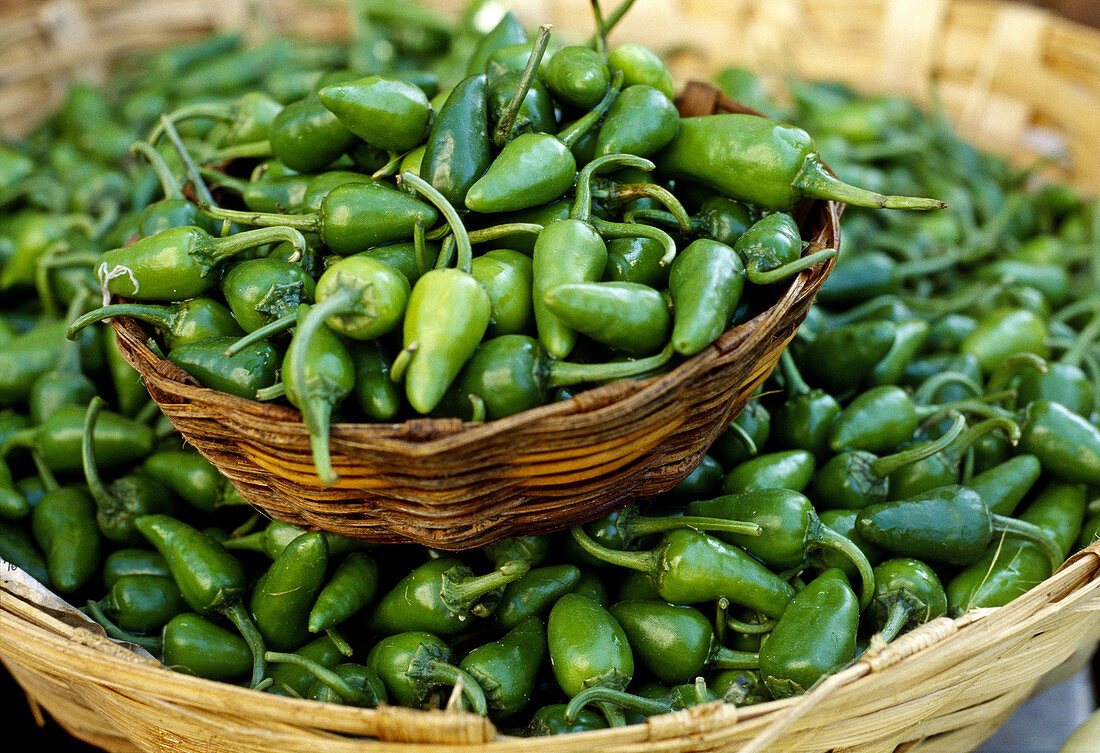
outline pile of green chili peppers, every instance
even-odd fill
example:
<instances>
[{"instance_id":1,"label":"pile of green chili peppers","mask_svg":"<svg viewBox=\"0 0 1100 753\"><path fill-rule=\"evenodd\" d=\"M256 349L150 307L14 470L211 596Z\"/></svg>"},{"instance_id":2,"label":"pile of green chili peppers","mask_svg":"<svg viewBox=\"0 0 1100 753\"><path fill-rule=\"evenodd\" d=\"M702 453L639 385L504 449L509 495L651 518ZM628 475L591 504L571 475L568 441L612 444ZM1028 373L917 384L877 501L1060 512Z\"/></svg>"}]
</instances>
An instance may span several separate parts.
<instances>
[{"instance_id":1,"label":"pile of green chili peppers","mask_svg":"<svg viewBox=\"0 0 1100 753\"><path fill-rule=\"evenodd\" d=\"M681 119L671 105L672 81L659 57L637 44L609 48L604 38L627 4L600 22L593 43L547 49L510 15L478 31L476 7L456 26L410 5L356 4L350 45L275 39L256 47L219 35L123 67L106 91L75 84L60 108L30 137L0 147L0 555L77 606L115 638L141 645L174 670L283 695L363 706L458 707L487 716L508 734L545 735L635 723L649 716L718 700L743 705L801 694L869 649L935 618L1005 604L1048 577L1070 553L1100 537L1100 210L1066 186L1011 167L956 138L941 114L891 96L861 96L840 85L790 80L782 97L770 97L751 73L729 68L716 81L729 95L798 129L753 117ZM462 554L367 543L263 519L162 417L106 329L87 325L122 314L151 324L153 346L204 384L245 399L286 399L302 411L324 481L330 421L449 415L487 421L570 395L590 384L666 370L775 301L789 275L834 253L807 260L789 209L806 195L844 200L844 251L778 368L685 480L668 492L566 532L515 538ZM947 200L947 212L881 212L881 206L931 207L925 195ZM773 149L761 173L738 150Z\"/></svg>"}]
</instances>

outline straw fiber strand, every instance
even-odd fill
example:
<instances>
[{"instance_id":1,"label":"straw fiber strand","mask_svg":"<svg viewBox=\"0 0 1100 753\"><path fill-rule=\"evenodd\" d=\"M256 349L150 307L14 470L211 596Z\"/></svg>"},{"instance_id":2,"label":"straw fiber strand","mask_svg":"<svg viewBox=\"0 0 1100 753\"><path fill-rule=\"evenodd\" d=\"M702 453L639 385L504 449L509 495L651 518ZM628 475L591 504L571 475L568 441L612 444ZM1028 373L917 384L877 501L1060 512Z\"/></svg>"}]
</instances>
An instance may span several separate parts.
<instances>
[{"instance_id":1,"label":"straw fiber strand","mask_svg":"<svg viewBox=\"0 0 1100 753\"><path fill-rule=\"evenodd\" d=\"M596 749L610 753L658 753L720 750L888 753L898 751L963 751L978 746L1026 699L1044 676L1100 636L1100 542L1071 559L1057 574L1006 607L975 612L955 620L942 618L906 634L825 681L804 696L742 708L716 703L649 719L645 724L538 740L539 753L570 753ZM82 628L71 627L5 590L0 593L0 630L8 639L0 645L0 658L30 695L77 736L113 751L216 751L230 753L293 751L328 753L410 753L423 750L457 753L518 753L531 750L532 740L501 735L486 719L471 714L398 708L360 709L279 697L177 674Z\"/></svg>"}]
</instances>

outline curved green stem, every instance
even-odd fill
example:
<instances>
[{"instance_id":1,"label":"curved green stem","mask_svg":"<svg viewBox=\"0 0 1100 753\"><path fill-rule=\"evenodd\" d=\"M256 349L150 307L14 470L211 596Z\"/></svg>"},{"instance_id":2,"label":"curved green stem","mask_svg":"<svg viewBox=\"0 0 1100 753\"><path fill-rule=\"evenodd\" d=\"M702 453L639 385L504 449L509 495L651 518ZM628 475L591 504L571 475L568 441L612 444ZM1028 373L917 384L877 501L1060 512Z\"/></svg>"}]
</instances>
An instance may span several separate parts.
<instances>
[{"instance_id":1,"label":"curved green stem","mask_svg":"<svg viewBox=\"0 0 1100 753\"><path fill-rule=\"evenodd\" d=\"M1038 526L1021 519L990 513L992 531L1027 540L1038 546L1048 555L1052 573L1062 564L1064 557L1057 543L1050 534Z\"/></svg>"},{"instance_id":2,"label":"curved green stem","mask_svg":"<svg viewBox=\"0 0 1100 753\"><path fill-rule=\"evenodd\" d=\"M450 571L444 574L440 591L440 599L452 611L466 611L472 605L487 594L520 578L530 570L530 563L523 561L509 561L496 570L480 576L458 577L450 576Z\"/></svg>"},{"instance_id":3,"label":"curved green stem","mask_svg":"<svg viewBox=\"0 0 1100 753\"><path fill-rule=\"evenodd\" d=\"M159 655L162 647L162 640L155 636L141 636L130 633L124 630L112 621L102 610L99 604L89 599L83 611L104 629L108 636L114 639L131 643L140 646L154 655Z\"/></svg>"},{"instance_id":4,"label":"curved green stem","mask_svg":"<svg viewBox=\"0 0 1100 753\"><path fill-rule=\"evenodd\" d=\"M594 230L605 238L616 238L645 237L656 241L662 245L664 252L658 264L663 267L669 266L675 258L677 250L675 241L669 234L657 227L648 225L611 222L593 216L589 221Z\"/></svg>"},{"instance_id":5,"label":"curved green stem","mask_svg":"<svg viewBox=\"0 0 1100 753\"><path fill-rule=\"evenodd\" d=\"M913 400L915 404L927 405L933 402L938 392L946 386L953 385L958 385L963 387L972 394L974 398L981 398L983 391L981 385L968 375L958 371L947 371L935 374L924 381L913 393Z\"/></svg>"},{"instance_id":6,"label":"curved green stem","mask_svg":"<svg viewBox=\"0 0 1100 753\"><path fill-rule=\"evenodd\" d=\"M167 199L185 199L184 195L176 178L160 153L147 142L138 141L131 145L130 150L132 154L140 154L146 158L156 174Z\"/></svg>"},{"instance_id":7,"label":"curved green stem","mask_svg":"<svg viewBox=\"0 0 1100 753\"><path fill-rule=\"evenodd\" d=\"M213 197L201 176L195 163L173 124L163 114L161 120L164 131L176 152L188 175L198 201L213 206L215 205Z\"/></svg>"},{"instance_id":8,"label":"curved green stem","mask_svg":"<svg viewBox=\"0 0 1100 753\"><path fill-rule=\"evenodd\" d=\"M904 628L908 622L912 611L912 607L908 603L901 599L897 599L891 605L889 609L887 618L879 632L880 637L887 643L891 642Z\"/></svg>"},{"instance_id":9,"label":"curved green stem","mask_svg":"<svg viewBox=\"0 0 1100 753\"><path fill-rule=\"evenodd\" d=\"M418 684L424 684L432 686L452 686L459 687L462 695L474 713L484 715L488 713L484 691L474 678L465 671L454 665L437 659L429 659L417 662L414 658L415 666L410 668L408 675L410 679Z\"/></svg>"},{"instance_id":10,"label":"curved green stem","mask_svg":"<svg viewBox=\"0 0 1100 753\"><path fill-rule=\"evenodd\" d=\"M669 362L674 351L669 343L660 353L644 358L627 361L589 364L550 360L548 367L547 385L553 387L560 387L590 382L606 382L633 377L660 368Z\"/></svg>"},{"instance_id":11,"label":"curved green stem","mask_svg":"<svg viewBox=\"0 0 1100 753\"><path fill-rule=\"evenodd\" d=\"M457 212L451 203L436 189L426 181L412 173L406 172L399 176L401 182L407 183L434 205L444 217L454 237L457 250L457 258L456 267L460 270L469 274L472 268L472 250L469 235Z\"/></svg>"},{"instance_id":12,"label":"curved green stem","mask_svg":"<svg viewBox=\"0 0 1100 753\"><path fill-rule=\"evenodd\" d=\"M234 159L263 158L273 156L270 140L259 141L230 145L217 150L210 155L209 162L213 163L226 161Z\"/></svg>"},{"instance_id":13,"label":"curved green stem","mask_svg":"<svg viewBox=\"0 0 1100 753\"><path fill-rule=\"evenodd\" d=\"M493 134L493 141L497 149L501 149L512 137L512 131L518 114L534 80L548 44L552 25L545 24L539 27L538 34L530 55L512 96L502 113Z\"/></svg>"},{"instance_id":14,"label":"curved green stem","mask_svg":"<svg viewBox=\"0 0 1100 753\"><path fill-rule=\"evenodd\" d=\"M226 349L225 356L231 357L250 345L262 339L288 330L296 326L297 318L296 313L291 313L274 320L241 337Z\"/></svg>"},{"instance_id":15,"label":"curved green stem","mask_svg":"<svg viewBox=\"0 0 1100 753\"><path fill-rule=\"evenodd\" d=\"M266 651L264 657L266 662L275 663L288 663L299 667L307 671L331 689L343 700L349 704L361 707L376 707L381 700L373 695L368 695L352 685L344 678L337 673L316 661L297 654L280 652Z\"/></svg>"},{"instance_id":16,"label":"curved green stem","mask_svg":"<svg viewBox=\"0 0 1100 753\"><path fill-rule=\"evenodd\" d=\"M724 646L718 646L713 653L708 665L716 669L756 669L759 665L759 655L755 653L732 650Z\"/></svg>"},{"instance_id":17,"label":"curved green stem","mask_svg":"<svg viewBox=\"0 0 1100 753\"><path fill-rule=\"evenodd\" d=\"M699 530L724 532L750 536L760 536L764 530L756 523L701 516L682 516L654 517L639 516L631 518L624 526L626 534L630 537L639 537L655 533L660 533L683 528L694 528Z\"/></svg>"},{"instance_id":18,"label":"curved green stem","mask_svg":"<svg viewBox=\"0 0 1100 753\"><path fill-rule=\"evenodd\" d=\"M798 174L792 182L792 187L801 189L806 196L837 201L856 206L874 207L892 209L930 210L946 208L946 203L936 199L881 194L844 183L830 173L817 156L811 154L804 162Z\"/></svg>"},{"instance_id":19,"label":"curved green stem","mask_svg":"<svg viewBox=\"0 0 1100 753\"><path fill-rule=\"evenodd\" d=\"M622 86L623 78L621 71L615 71L612 76L611 84L601 101L590 111L558 133L557 138L567 147L571 149L593 128L599 123L617 96Z\"/></svg>"},{"instance_id":20,"label":"curved green stem","mask_svg":"<svg viewBox=\"0 0 1100 753\"><path fill-rule=\"evenodd\" d=\"M925 441L909 446L898 452L878 458L870 463L868 467L870 473L879 478L886 478L902 467L934 455L952 444L962 432L966 425L966 419L962 414L955 411L954 423L943 435L934 440Z\"/></svg>"},{"instance_id":21,"label":"curved green stem","mask_svg":"<svg viewBox=\"0 0 1100 753\"><path fill-rule=\"evenodd\" d=\"M635 155L623 154L609 154L593 159L582 168L577 177L574 202L570 212L569 218L590 223L592 195L592 178L601 171L610 166L631 167L645 171L650 171L655 168L655 164L649 160Z\"/></svg>"},{"instance_id":22,"label":"curved green stem","mask_svg":"<svg viewBox=\"0 0 1100 753\"><path fill-rule=\"evenodd\" d=\"M782 281L803 271L821 262L836 256L836 250L830 248L817 251L802 257L794 261L766 271L756 271L754 267L747 268L746 273L747 279L754 284L765 285Z\"/></svg>"},{"instance_id":23,"label":"curved green stem","mask_svg":"<svg viewBox=\"0 0 1100 753\"><path fill-rule=\"evenodd\" d=\"M822 523L816 519L807 538L817 545L834 549L849 559L855 566L861 578L861 585L859 601L861 611L867 608L874 595L874 575L872 567L861 549L850 540Z\"/></svg>"},{"instance_id":24,"label":"curved green stem","mask_svg":"<svg viewBox=\"0 0 1100 753\"><path fill-rule=\"evenodd\" d=\"M253 668L250 686L255 687L262 681L266 673L265 644L262 636L246 608L239 602L226 607L222 610L226 618L233 623L248 645L253 657Z\"/></svg>"},{"instance_id":25,"label":"curved green stem","mask_svg":"<svg viewBox=\"0 0 1100 753\"><path fill-rule=\"evenodd\" d=\"M575 526L569 530L574 539L583 550L595 558L607 563L640 571L649 574L654 573L656 568L656 557L653 551L640 552L615 550L598 544L590 538L581 526Z\"/></svg>"},{"instance_id":26,"label":"curved green stem","mask_svg":"<svg viewBox=\"0 0 1100 753\"><path fill-rule=\"evenodd\" d=\"M162 116L174 125L180 121L199 118L227 122L233 121L235 114L232 105L205 102L200 102L182 106ZM150 133L147 140L151 144L155 144L164 133L163 122L158 122Z\"/></svg>"},{"instance_id":27,"label":"curved green stem","mask_svg":"<svg viewBox=\"0 0 1100 753\"><path fill-rule=\"evenodd\" d=\"M726 620L728 628L742 634L749 635L761 635L770 632L774 627L778 620L771 618L765 618L761 622L753 623L745 622L731 617Z\"/></svg>"}]
</instances>

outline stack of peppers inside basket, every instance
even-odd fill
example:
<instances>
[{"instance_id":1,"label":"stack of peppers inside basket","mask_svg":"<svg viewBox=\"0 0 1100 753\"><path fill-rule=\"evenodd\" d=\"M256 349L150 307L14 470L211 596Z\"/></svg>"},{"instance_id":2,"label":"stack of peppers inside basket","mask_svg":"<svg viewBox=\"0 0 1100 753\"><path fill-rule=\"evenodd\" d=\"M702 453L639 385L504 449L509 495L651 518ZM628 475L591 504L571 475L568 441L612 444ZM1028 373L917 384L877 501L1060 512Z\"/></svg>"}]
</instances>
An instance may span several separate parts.
<instances>
[{"instance_id":1,"label":"stack of peppers inside basket","mask_svg":"<svg viewBox=\"0 0 1100 753\"><path fill-rule=\"evenodd\" d=\"M842 86L793 80L772 98L749 72L729 68L716 81L732 97L770 115L678 116L670 72L651 49L606 40L629 0L599 23L592 40L558 42L546 26L531 34L510 14L478 32L475 7L456 25L410 4L358 4L349 44L215 36L122 65L106 89L73 83L64 101L29 137L0 145L0 554L99 622L111 636L142 646L173 669L270 693L364 706L463 707L514 733L537 735L606 727L718 699L741 705L799 694L867 649L937 617L1006 603L1046 578L1100 530L1100 364L1100 211L1070 188L981 152L955 137L942 116L892 96L859 96ZM148 324L152 346L207 387L249 399L285 401L302 411L321 483L335 480L328 459L329 423L451 416L485 422L570 396L590 385L668 370L773 303L794 274L837 253L831 248L808 255L790 210L804 196L844 201L844 251L779 366L689 477L667 493L572 530L448 555L412 545L375 545L262 519L163 419L101 321L124 314Z\"/></svg>"}]
</instances>

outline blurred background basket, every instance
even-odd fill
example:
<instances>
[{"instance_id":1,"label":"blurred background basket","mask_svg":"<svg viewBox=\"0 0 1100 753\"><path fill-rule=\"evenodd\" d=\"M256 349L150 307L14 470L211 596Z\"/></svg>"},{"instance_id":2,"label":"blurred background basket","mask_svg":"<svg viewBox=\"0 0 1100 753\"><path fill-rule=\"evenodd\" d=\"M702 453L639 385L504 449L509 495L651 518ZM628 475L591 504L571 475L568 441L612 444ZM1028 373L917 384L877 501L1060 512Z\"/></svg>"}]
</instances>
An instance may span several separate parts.
<instances>
[{"instance_id":1,"label":"blurred background basket","mask_svg":"<svg viewBox=\"0 0 1100 753\"><path fill-rule=\"evenodd\" d=\"M1100 545L1092 545L1049 579L1005 607L931 622L854 664L805 696L741 709L719 704L652 718L642 725L535 741L504 736L480 716L392 708L352 709L276 697L176 674L70 621L0 573L0 657L32 699L74 735L110 751L341 751L531 751L705 751L967 751L981 743L1061 664L1091 653L1100 634ZM679 81L737 62L778 80L786 73L843 80L863 91L893 90L927 102L931 76L939 78L948 108L967 139L1026 163L1038 154L1061 154L1057 174L1095 196L1100 175L1096 114L1100 109L1100 34L1024 5L963 0L722 0L640 0L615 40L636 40L671 52ZM57 100L70 76L99 76L115 56L194 37L225 27L255 29L246 3L239 0L86 1L6 4L0 23L0 124L17 134ZM266 3L273 23L320 36L339 34L344 13L338 5L274 1ZM585 0L516 0L511 4L528 24L551 22L563 30L586 30L588 11ZM630 401L643 385L628 386Z\"/></svg>"}]
</instances>

